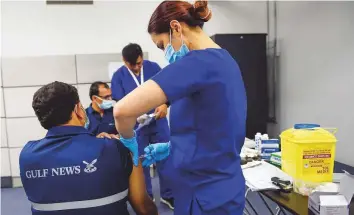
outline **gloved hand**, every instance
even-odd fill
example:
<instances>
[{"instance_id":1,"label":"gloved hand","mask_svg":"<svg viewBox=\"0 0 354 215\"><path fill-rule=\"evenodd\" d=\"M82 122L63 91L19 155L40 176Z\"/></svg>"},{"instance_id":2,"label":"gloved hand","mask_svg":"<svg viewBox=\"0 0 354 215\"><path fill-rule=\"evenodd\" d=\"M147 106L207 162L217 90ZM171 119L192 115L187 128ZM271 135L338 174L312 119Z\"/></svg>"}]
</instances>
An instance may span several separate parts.
<instances>
[{"instance_id":1,"label":"gloved hand","mask_svg":"<svg viewBox=\"0 0 354 215\"><path fill-rule=\"evenodd\" d=\"M120 140L126 148L128 148L131 153L132 153L133 157L133 164L138 167L139 161L138 144L136 138L136 134L134 131L134 136L132 138L126 139L122 137L121 136Z\"/></svg>"},{"instance_id":2,"label":"gloved hand","mask_svg":"<svg viewBox=\"0 0 354 215\"><path fill-rule=\"evenodd\" d=\"M157 143L151 144L144 149L145 155L144 154L145 159L142 164L144 166L142 167L146 167L149 166L157 161L160 161L165 159L169 156L170 152L170 142L166 142L168 143Z\"/></svg>"},{"instance_id":3,"label":"gloved hand","mask_svg":"<svg viewBox=\"0 0 354 215\"><path fill-rule=\"evenodd\" d=\"M146 114L145 114L141 115L141 116L137 118L137 122L140 124L142 124L150 117Z\"/></svg>"}]
</instances>

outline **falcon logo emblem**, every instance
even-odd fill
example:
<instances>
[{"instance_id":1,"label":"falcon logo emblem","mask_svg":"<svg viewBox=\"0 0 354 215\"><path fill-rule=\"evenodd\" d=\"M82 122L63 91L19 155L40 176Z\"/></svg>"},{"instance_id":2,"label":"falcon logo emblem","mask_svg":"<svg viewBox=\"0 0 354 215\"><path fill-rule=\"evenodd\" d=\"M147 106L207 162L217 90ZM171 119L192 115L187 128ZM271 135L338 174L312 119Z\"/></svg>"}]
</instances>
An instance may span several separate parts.
<instances>
[{"instance_id":1,"label":"falcon logo emblem","mask_svg":"<svg viewBox=\"0 0 354 215\"><path fill-rule=\"evenodd\" d=\"M84 170L84 172L88 173L92 173L96 171L97 169L98 168L93 165L97 162L97 159L96 159L94 160L90 163L89 163L85 161L82 162L86 165L86 166Z\"/></svg>"}]
</instances>

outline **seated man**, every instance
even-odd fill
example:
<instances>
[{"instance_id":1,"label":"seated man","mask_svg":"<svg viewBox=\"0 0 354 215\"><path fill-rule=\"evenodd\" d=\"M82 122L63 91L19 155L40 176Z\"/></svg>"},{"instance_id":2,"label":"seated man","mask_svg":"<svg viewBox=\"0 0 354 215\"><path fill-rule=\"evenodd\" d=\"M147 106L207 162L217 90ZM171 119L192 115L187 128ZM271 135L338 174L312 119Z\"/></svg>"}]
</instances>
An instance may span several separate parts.
<instances>
[{"instance_id":1,"label":"seated man","mask_svg":"<svg viewBox=\"0 0 354 215\"><path fill-rule=\"evenodd\" d=\"M115 102L112 98L112 93L110 87L106 83L102 82L94 82L90 88L89 95L92 102L90 106L86 109L86 113L89 119L89 123L87 129L92 133L98 137L105 137L109 138L114 137L118 133L115 127L113 115L113 107Z\"/></svg>"},{"instance_id":2,"label":"seated man","mask_svg":"<svg viewBox=\"0 0 354 215\"><path fill-rule=\"evenodd\" d=\"M77 89L71 85L59 82L53 82L41 88L34 94L32 106L41 124L48 132L46 136L40 140L28 142L20 153L20 174L25 191L32 206L32 214L49 215L96 215L100 214L109 215L129 215L126 203L128 200L137 214L146 214L157 215L157 208L146 192L143 171L141 165L137 167L132 165L132 159L129 152L117 139L97 138L83 127L87 121L87 117L79 99Z\"/></svg>"}]
</instances>

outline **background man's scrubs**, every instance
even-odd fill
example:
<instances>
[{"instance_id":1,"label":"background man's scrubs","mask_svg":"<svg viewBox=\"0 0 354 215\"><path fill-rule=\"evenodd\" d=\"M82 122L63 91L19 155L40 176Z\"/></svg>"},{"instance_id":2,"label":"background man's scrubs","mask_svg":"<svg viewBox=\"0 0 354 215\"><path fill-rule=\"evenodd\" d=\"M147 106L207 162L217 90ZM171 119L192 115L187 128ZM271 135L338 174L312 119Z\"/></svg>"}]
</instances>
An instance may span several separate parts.
<instances>
[{"instance_id":1,"label":"background man's scrubs","mask_svg":"<svg viewBox=\"0 0 354 215\"><path fill-rule=\"evenodd\" d=\"M149 125L143 128L138 132L137 137L140 155L144 154L144 149L149 143L168 142L170 138L170 132L167 120L168 119L164 118L153 122ZM134 80L132 76L127 67L123 66L114 73L112 78L111 85L112 95L113 99L118 101L138 87L137 83L135 81L141 82L141 74ZM167 166L168 162L165 160L157 163L157 169L159 177L160 184L161 198L172 198L171 190L167 184L168 184L165 178L169 167ZM144 60L142 69L144 81L146 81L150 79L160 71L161 69L158 64L150 61ZM148 194L152 197L152 188L149 168L144 168L145 181L147 189ZM154 111L153 109L148 113L153 113ZM137 128L138 123L135 127Z\"/></svg>"},{"instance_id":2,"label":"background man's scrubs","mask_svg":"<svg viewBox=\"0 0 354 215\"><path fill-rule=\"evenodd\" d=\"M170 174L175 173L172 178L173 182L173 191L175 198L175 214L211 215L242 215L244 206L245 183L240 164L240 158L239 154L245 140L246 108L246 94L240 70L237 64L225 49L207 49L205 50L191 51L181 59L163 69L159 74L152 78L163 90L171 104L170 115L171 143L171 159L174 167Z\"/></svg>"},{"instance_id":3,"label":"background man's scrubs","mask_svg":"<svg viewBox=\"0 0 354 215\"><path fill-rule=\"evenodd\" d=\"M118 134L117 129L116 131L115 123L113 115L113 108L112 108L105 110L103 116L102 116L92 108L92 104L86 109L86 113L89 119L89 125L87 129L92 133L95 135L97 135L103 132L105 132L109 134Z\"/></svg>"}]
</instances>

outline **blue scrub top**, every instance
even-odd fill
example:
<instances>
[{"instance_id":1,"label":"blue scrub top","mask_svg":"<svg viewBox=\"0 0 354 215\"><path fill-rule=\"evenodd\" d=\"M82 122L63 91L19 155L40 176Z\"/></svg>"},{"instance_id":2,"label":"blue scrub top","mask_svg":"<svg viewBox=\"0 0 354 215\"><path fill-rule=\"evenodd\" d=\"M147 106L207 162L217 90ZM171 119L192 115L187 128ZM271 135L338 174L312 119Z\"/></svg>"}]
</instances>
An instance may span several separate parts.
<instances>
[{"instance_id":1,"label":"blue scrub top","mask_svg":"<svg viewBox=\"0 0 354 215\"><path fill-rule=\"evenodd\" d=\"M50 129L44 139L28 142L22 150L19 158L21 179L27 196L29 200L34 203L46 204L92 200L108 197L126 191L129 185L129 179L132 169L132 163L129 151L118 141L104 138L97 138L86 130L84 127L70 126L58 126ZM113 215L119 214L128 215L126 202L128 197L126 197L117 202L108 204L102 206L71 210L43 211L32 209L32 214L37 215L94 215L98 214Z\"/></svg>"},{"instance_id":2,"label":"blue scrub top","mask_svg":"<svg viewBox=\"0 0 354 215\"><path fill-rule=\"evenodd\" d=\"M115 123L113 115L113 108L112 108L105 110L103 116L101 117L100 113L96 112L92 107L92 103L86 110L86 113L88 117L90 122L87 130L95 135L101 134L99 133L105 132L109 134L118 134L117 129L116 131Z\"/></svg>"},{"instance_id":3,"label":"blue scrub top","mask_svg":"<svg viewBox=\"0 0 354 215\"><path fill-rule=\"evenodd\" d=\"M246 93L240 70L237 64L227 51L223 49L207 49L191 51L181 59L167 66L158 74L152 78L163 90L171 104L170 115L171 143L171 158L177 174L174 178L176 186L183 189L173 190L174 194L183 196L182 202L176 201L176 214L186 214L188 211L179 211L183 206L190 205L194 197L203 210L211 210L234 200L243 208L245 183L240 164L240 158L239 154L244 143L246 124Z\"/></svg>"},{"instance_id":4,"label":"blue scrub top","mask_svg":"<svg viewBox=\"0 0 354 215\"><path fill-rule=\"evenodd\" d=\"M115 72L112 78L111 82L112 98L117 101L121 99L135 89L137 85L134 80L126 66L122 66ZM140 130L140 134L155 134L157 133L164 134L164 136L169 137L169 132L170 134L168 123L166 118L164 118L153 122L149 125ZM144 80L145 82L150 79L158 73L161 69L157 63L146 60L143 61L143 66ZM140 75L136 77L140 85ZM153 114L154 109L148 112ZM138 125L137 123L135 129Z\"/></svg>"}]
</instances>

